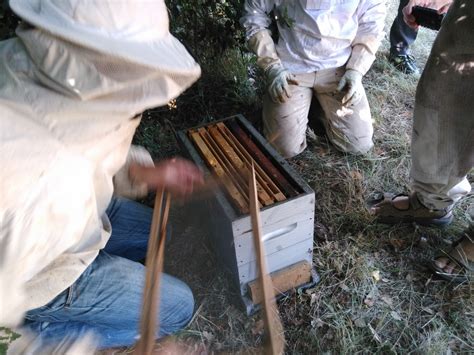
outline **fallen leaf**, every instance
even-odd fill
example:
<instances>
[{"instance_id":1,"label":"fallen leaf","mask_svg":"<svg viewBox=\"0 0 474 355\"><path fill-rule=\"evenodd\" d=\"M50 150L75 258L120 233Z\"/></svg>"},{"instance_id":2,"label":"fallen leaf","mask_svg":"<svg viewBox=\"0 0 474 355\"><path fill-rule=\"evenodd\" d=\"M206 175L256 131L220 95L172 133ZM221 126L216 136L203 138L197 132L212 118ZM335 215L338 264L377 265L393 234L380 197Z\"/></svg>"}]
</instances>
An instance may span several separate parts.
<instances>
[{"instance_id":1,"label":"fallen leaf","mask_svg":"<svg viewBox=\"0 0 474 355\"><path fill-rule=\"evenodd\" d=\"M253 327L252 328L252 334L255 335L262 335L264 332L264 321L260 319L261 320L256 321Z\"/></svg>"},{"instance_id":2,"label":"fallen leaf","mask_svg":"<svg viewBox=\"0 0 474 355\"><path fill-rule=\"evenodd\" d=\"M429 314L434 315L435 313L433 310L427 307L422 307L422 310Z\"/></svg>"},{"instance_id":3,"label":"fallen leaf","mask_svg":"<svg viewBox=\"0 0 474 355\"><path fill-rule=\"evenodd\" d=\"M355 180L362 180L363 178L362 174L358 171L354 170L350 172L351 177Z\"/></svg>"},{"instance_id":4,"label":"fallen leaf","mask_svg":"<svg viewBox=\"0 0 474 355\"><path fill-rule=\"evenodd\" d=\"M381 280L380 271L378 270L376 270L372 272L371 275L374 279L377 282Z\"/></svg>"},{"instance_id":5,"label":"fallen leaf","mask_svg":"<svg viewBox=\"0 0 474 355\"><path fill-rule=\"evenodd\" d=\"M385 152L382 148L378 147L376 147L374 151L376 155L384 155L385 153Z\"/></svg>"},{"instance_id":6,"label":"fallen leaf","mask_svg":"<svg viewBox=\"0 0 474 355\"><path fill-rule=\"evenodd\" d=\"M329 329L324 336L326 339L331 340L334 338L334 332Z\"/></svg>"},{"instance_id":7,"label":"fallen leaf","mask_svg":"<svg viewBox=\"0 0 474 355\"><path fill-rule=\"evenodd\" d=\"M400 321L402 319L400 315L395 311L393 311L390 313L393 319Z\"/></svg>"},{"instance_id":8,"label":"fallen leaf","mask_svg":"<svg viewBox=\"0 0 474 355\"><path fill-rule=\"evenodd\" d=\"M374 299L370 297L366 297L364 300L364 305L365 303L368 307L372 307L375 303L375 300Z\"/></svg>"},{"instance_id":9,"label":"fallen leaf","mask_svg":"<svg viewBox=\"0 0 474 355\"><path fill-rule=\"evenodd\" d=\"M210 342L211 341L214 339L214 335L212 333L205 331L203 331L202 334L205 339Z\"/></svg>"},{"instance_id":10,"label":"fallen leaf","mask_svg":"<svg viewBox=\"0 0 474 355\"><path fill-rule=\"evenodd\" d=\"M317 300L317 296L314 292L313 294L311 294L310 306L314 306L313 305Z\"/></svg>"},{"instance_id":11,"label":"fallen leaf","mask_svg":"<svg viewBox=\"0 0 474 355\"><path fill-rule=\"evenodd\" d=\"M374 339L380 343L382 343L382 341L380 337L373 327L372 328L371 324L368 324L368 326L371 332L374 337Z\"/></svg>"},{"instance_id":12,"label":"fallen leaf","mask_svg":"<svg viewBox=\"0 0 474 355\"><path fill-rule=\"evenodd\" d=\"M318 318L316 319L311 321L311 326L314 328L319 328L323 327L324 323L320 318Z\"/></svg>"},{"instance_id":13,"label":"fallen leaf","mask_svg":"<svg viewBox=\"0 0 474 355\"><path fill-rule=\"evenodd\" d=\"M385 296L381 296L381 300L385 303L391 307L393 306L393 301L389 296L383 295Z\"/></svg>"},{"instance_id":14,"label":"fallen leaf","mask_svg":"<svg viewBox=\"0 0 474 355\"><path fill-rule=\"evenodd\" d=\"M426 237L422 236L421 238L420 236L419 243L419 247L423 248L427 248L429 246L428 239Z\"/></svg>"},{"instance_id":15,"label":"fallen leaf","mask_svg":"<svg viewBox=\"0 0 474 355\"><path fill-rule=\"evenodd\" d=\"M348 286L345 284L343 282L340 286L341 289L347 292L351 291L350 290Z\"/></svg>"},{"instance_id":16,"label":"fallen leaf","mask_svg":"<svg viewBox=\"0 0 474 355\"><path fill-rule=\"evenodd\" d=\"M365 327L367 325L364 319L360 317L361 318L356 318L354 321L355 326L361 328Z\"/></svg>"},{"instance_id":17,"label":"fallen leaf","mask_svg":"<svg viewBox=\"0 0 474 355\"><path fill-rule=\"evenodd\" d=\"M315 234L316 238L317 238L324 241L331 240L329 232L326 226L318 222L316 222L315 225Z\"/></svg>"},{"instance_id":18,"label":"fallen leaf","mask_svg":"<svg viewBox=\"0 0 474 355\"><path fill-rule=\"evenodd\" d=\"M389 242L392 247L396 250L400 250L405 248L407 244L405 240L401 239L390 239Z\"/></svg>"}]
</instances>

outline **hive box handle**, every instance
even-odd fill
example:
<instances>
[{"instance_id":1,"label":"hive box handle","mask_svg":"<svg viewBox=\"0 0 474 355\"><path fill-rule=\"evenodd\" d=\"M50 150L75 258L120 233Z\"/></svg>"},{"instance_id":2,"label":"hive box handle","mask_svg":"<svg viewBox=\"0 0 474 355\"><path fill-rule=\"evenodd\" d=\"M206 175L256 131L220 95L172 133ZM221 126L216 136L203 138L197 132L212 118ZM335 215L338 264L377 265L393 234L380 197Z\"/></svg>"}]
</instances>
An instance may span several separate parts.
<instances>
[{"instance_id":1,"label":"hive box handle","mask_svg":"<svg viewBox=\"0 0 474 355\"><path fill-rule=\"evenodd\" d=\"M262 240L263 238L263 242L265 242L279 237L292 231L296 229L297 225L297 223L293 223L293 224L287 226L268 233L264 234Z\"/></svg>"}]
</instances>

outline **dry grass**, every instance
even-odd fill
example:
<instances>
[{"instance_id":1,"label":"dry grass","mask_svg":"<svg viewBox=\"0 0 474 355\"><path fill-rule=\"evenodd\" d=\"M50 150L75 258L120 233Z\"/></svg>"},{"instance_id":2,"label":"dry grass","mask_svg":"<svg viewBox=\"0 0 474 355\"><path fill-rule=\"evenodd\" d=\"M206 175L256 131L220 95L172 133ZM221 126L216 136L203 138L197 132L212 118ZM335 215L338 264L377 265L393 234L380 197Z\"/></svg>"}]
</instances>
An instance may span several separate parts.
<instances>
[{"instance_id":1,"label":"dry grass","mask_svg":"<svg viewBox=\"0 0 474 355\"><path fill-rule=\"evenodd\" d=\"M375 150L367 157L353 157L338 153L322 138L311 139L307 150L291 162L315 191L317 224L314 248L314 263L321 276L320 284L309 290L293 293L280 301L278 305L284 321L288 354L344 354L362 353L433 354L474 353L474 320L472 290L469 285L455 286L432 278L425 265L439 247L447 247L467 225L465 213L468 205L473 203L473 197L466 198L455 210L455 224L443 230L405 225L387 226L376 224L366 210L366 200L373 191L403 191L409 188L410 138L416 79L396 72L387 62L388 44L385 40L373 67L364 80L375 121ZM174 235L166 254L166 270L188 282L196 295L196 314L190 326L176 337L207 344L214 352L258 353L262 338L257 326L258 316L248 318L238 306L236 293L230 286L226 272L219 266L206 238L207 228L203 225L202 200L173 210ZM213 80L204 80L178 100L178 110L159 109L147 112L135 140L146 146L157 158L177 154L177 148L163 118L169 119L179 128L238 113L258 118L259 98L246 81L247 57L234 59L225 57L226 67L204 73ZM425 63L434 35L431 31L422 31L412 49L420 65ZM398 2L391 0L388 24L393 20ZM228 82L217 82L218 78L227 78ZM228 86L239 90L227 90Z\"/></svg>"},{"instance_id":2,"label":"dry grass","mask_svg":"<svg viewBox=\"0 0 474 355\"><path fill-rule=\"evenodd\" d=\"M419 353L436 354L473 352L474 339L473 334L472 291L468 285L454 286L432 278L425 265L438 247L446 247L467 226L465 212L473 197L464 200L456 209L456 221L453 226L443 230L406 225L388 226L376 224L366 210L366 200L373 191L405 191L409 188L410 140L414 95L418 78L404 75L393 69L387 61L388 44L385 40L372 69L365 79L376 127L374 151L367 157L353 157L338 153L322 138L311 139L307 150L291 162L316 192L316 218L318 222L314 248L314 263L322 277L321 283L312 289L290 295L278 303L285 325L288 354L338 353ZM262 340L257 328L258 316L247 318L236 305L237 296L228 283L225 271L221 270L206 239L206 227L189 227L177 232L168 254L173 256L167 268L190 283L196 295L198 308L193 323L178 336L206 343L214 351L257 353ZM421 67L425 63L434 35L432 31L422 31L412 49ZM196 209L186 210L175 214L179 226L195 226L192 220L203 221ZM228 112L225 108L221 114L218 110L209 114L206 120L223 117L240 111ZM183 122L174 120L175 125L184 126ZM386 21L391 25L392 17Z\"/></svg>"}]
</instances>

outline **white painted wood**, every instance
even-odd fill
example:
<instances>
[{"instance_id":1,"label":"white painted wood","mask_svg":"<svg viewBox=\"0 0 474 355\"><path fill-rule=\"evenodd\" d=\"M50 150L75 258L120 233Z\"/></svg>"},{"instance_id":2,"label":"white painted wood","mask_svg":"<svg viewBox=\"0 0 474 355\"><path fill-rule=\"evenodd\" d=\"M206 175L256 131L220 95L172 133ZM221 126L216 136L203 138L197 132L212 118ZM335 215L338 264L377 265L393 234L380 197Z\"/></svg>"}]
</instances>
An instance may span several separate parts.
<instances>
[{"instance_id":1,"label":"white painted wood","mask_svg":"<svg viewBox=\"0 0 474 355\"><path fill-rule=\"evenodd\" d=\"M307 214L297 219L295 218L286 219L274 225L263 227L263 235L265 255L270 255L276 252L281 251L295 244L297 244L307 239L313 238L314 230L314 223L311 215L311 221ZM252 261L256 260L256 256L253 243L253 233L249 232L234 238L235 248L235 252L238 266L248 263Z\"/></svg>"},{"instance_id":2,"label":"white painted wood","mask_svg":"<svg viewBox=\"0 0 474 355\"><path fill-rule=\"evenodd\" d=\"M305 214L311 214L311 218L314 213L314 205L315 203L314 194L307 194L295 197L295 198L276 203L261 210L261 214L262 228L268 225L272 225L278 223L279 221L287 219L293 216L296 218L300 215ZM233 236L236 236L247 233L251 231L250 217L248 216L232 221Z\"/></svg>"},{"instance_id":3,"label":"white painted wood","mask_svg":"<svg viewBox=\"0 0 474 355\"><path fill-rule=\"evenodd\" d=\"M267 256L268 272L273 272L301 261L305 260L312 263L312 258L313 238L309 238L299 243L291 246L283 250L279 251ZM253 261L238 267L239 278L241 286L241 291L244 295L246 291L246 284L250 281L256 280L257 274L257 266L255 261Z\"/></svg>"},{"instance_id":4,"label":"white painted wood","mask_svg":"<svg viewBox=\"0 0 474 355\"><path fill-rule=\"evenodd\" d=\"M265 239L264 243L268 272L274 272L304 260L312 263L315 197L314 193L311 189L287 164L253 128L240 116L236 118L245 126L243 128L261 144L262 152L273 159L273 163L281 172L293 176L289 180L292 184L297 185L301 195L262 208L260 212L263 235ZM242 296L247 293L247 282L255 280L257 274L250 216L238 216L225 194L217 193L210 219L213 223L212 232L213 242L219 257L223 263L232 273L234 283L240 286ZM204 162L184 132L178 132L180 140L195 162L206 170ZM241 297L245 303L246 297Z\"/></svg>"}]
</instances>

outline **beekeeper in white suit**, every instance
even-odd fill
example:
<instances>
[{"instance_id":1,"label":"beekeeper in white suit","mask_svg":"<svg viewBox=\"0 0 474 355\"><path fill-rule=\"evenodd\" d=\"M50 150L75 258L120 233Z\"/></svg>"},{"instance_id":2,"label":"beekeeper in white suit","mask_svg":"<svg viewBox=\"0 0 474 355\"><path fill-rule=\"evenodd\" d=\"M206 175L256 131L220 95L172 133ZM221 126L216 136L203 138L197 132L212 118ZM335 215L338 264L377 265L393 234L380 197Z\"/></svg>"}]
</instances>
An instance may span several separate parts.
<instances>
[{"instance_id":1,"label":"beekeeper in white suit","mask_svg":"<svg viewBox=\"0 0 474 355\"><path fill-rule=\"evenodd\" d=\"M0 177L1 185L0 216L2 225L0 237L0 326L21 326L38 337L40 348L67 339L76 339L87 333L93 334L100 348L132 345L137 339L145 272L144 266L138 262L145 257L151 219L151 209L119 196L140 197L150 190L164 187L174 194L185 195L203 180L200 171L189 162L177 159L154 164L148 152L130 145L144 109L163 105L176 97L199 78L200 68L177 39L169 33L167 10L163 1L127 0L10 0L11 9L25 21L17 30L18 37L0 43ZM192 291L182 281L165 274L162 278L159 337L179 330L191 320L194 305Z\"/></svg>"},{"instance_id":2,"label":"beekeeper in white suit","mask_svg":"<svg viewBox=\"0 0 474 355\"><path fill-rule=\"evenodd\" d=\"M258 56L257 63L266 73L268 91L263 104L263 126L265 136L284 157L292 157L302 152L306 147L306 132L309 108L314 94L318 100L325 114L323 122L329 139L340 151L356 154L363 154L370 150L373 145L372 138L373 130L370 110L361 78L367 73L375 58L375 54L383 37L385 10L385 0L246 0L244 13L240 23L245 27L249 48ZM273 10L278 28L279 42L275 45L268 28L271 22L269 15Z\"/></svg>"}]
</instances>

